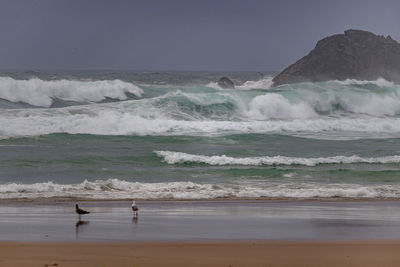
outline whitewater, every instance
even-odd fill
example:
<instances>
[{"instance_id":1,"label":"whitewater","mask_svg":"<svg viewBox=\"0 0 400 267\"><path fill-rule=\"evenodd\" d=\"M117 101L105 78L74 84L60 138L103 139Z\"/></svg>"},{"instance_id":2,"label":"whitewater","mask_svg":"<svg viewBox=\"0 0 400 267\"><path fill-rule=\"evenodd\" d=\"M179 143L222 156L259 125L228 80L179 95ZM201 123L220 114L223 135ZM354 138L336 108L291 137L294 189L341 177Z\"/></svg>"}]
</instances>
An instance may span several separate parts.
<instances>
[{"instance_id":1,"label":"whitewater","mask_svg":"<svg viewBox=\"0 0 400 267\"><path fill-rule=\"evenodd\" d=\"M211 165L252 165L256 166L261 165L298 165L313 166L321 164L340 164L363 163L375 163L379 164L390 163L400 163L400 155L396 155L383 157L376 157L364 158L356 155L350 156L338 156L328 157L312 158L292 157L278 156L270 157L266 156L262 157L255 157L239 158L229 157L225 155L217 156L195 155L186 153L170 151L155 151L156 154L169 164L188 163L203 163Z\"/></svg>"},{"instance_id":2,"label":"whitewater","mask_svg":"<svg viewBox=\"0 0 400 267\"><path fill-rule=\"evenodd\" d=\"M272 88L267 84L264 89L260 88L265 82L251 82L247 81L236 90L225 90L202 86L175 87L169 86L163 89L141 86L119 80L83 81L54 80L48 81L38 79L18 80L3 76L0 81L0 124L9 126L0 128L0 136L5 137L34 136L55 133L110 135L219 135L245 133L275 133L302 136L310 135L316 138L364 138L366 134L372 138L400 136L400 88L392 83L382 80L368 82L348 80L343 82L335 81L313 84L309 83ZM256 87L251 91L249 85Z\"/></svg>"},{"instance_id":3,"label":"whitewater","mask_svg":"<svg viewBox=\"0 0 400 267\"><path fill-rule=\"evenodd\" d=\"M352 198L369 199L373 198L392 199L396 199L400 197L400 186L389 186L385 185L365 186L358 184L334 184L324 185L309 183L259 183L255 182L251 183L227 184L210 184L187 182L151 183L145 183L131 182L115 179L110 179L106 180L98 180L90 182L86 180L78 184L63 185L50 182L30 184L31 185L11 183L0 186L0 199L13 199L26 198L30 199L57 198L69 198L106 200L110 199L115 200L120 200L131 199L134 195L136 199L149 200L159 199L174 200L215 199L222 198L270 198L274 199L287 198L301 199L314 198Z\"/></svg>"},{"instance_id":4,"label":"whitewater","mask_svg":"<svg viewBox=\"0 0 400 267\"><path fill-rule=\"evenodd\" d=\"M79 102L100 102L107 98L122 100L128 99L126 93L130 93L140 97L143 92L140 88L133 84L124 82L120 80L87 81L67 80L54 80L46 81L35 78L27 80L18 80L7 77L0 77L0 98L12 102L20 102L32 105L32 106L49 107L52 105L54 99L58 99Z\"/></svg>"},{"instance_id":5,"label":"whitewater","mask_svg":"<svg viewBox=\"0 0 400 267\"><path fill-rule=\"evenodd\" d=\"M53 73L12 72L0 75L0 199L37 199L72 198L95 199L204 199L227 198L363 198L383 199L400 198L400 85L381 79L370 81L351 80L293 84L274 87L272 83L273 74L245 72L220 73L208 72L99 72ZM222 75L228 75L236 84L236 90L220 89L215 81Z\"/></svg>"}]
</instances>

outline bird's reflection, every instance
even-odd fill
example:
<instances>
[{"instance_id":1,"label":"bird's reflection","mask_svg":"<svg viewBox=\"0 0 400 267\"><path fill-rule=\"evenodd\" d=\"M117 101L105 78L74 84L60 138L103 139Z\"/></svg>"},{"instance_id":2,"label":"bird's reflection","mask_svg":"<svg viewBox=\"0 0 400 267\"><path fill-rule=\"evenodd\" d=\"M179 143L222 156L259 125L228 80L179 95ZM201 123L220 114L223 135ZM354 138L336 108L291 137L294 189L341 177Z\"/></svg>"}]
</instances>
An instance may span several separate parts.
<instances>
[{"instance_id":1,"label":"bird's reflection","mask_svg":"<svg viewBox=\"0 0 400 267\"><path fill-rule=\"evenodd\" d=\"M76 223L75 226L78 231L78 228L84 225L86 225L90 223L89 221L83 221L79 219Z\"/></svg>"},{"instance_id":2,"label":"bird's reflection","mask_svg":"<svg viewBox=\"0 0 400 267\"><path fill-rule=\"evenodd\" d=\"M138 217L137 216L133 216L132 219L132 224L136 225L138 222Z\"/></svg>"},{"instance_id":3,"label":"bird's reflection","mask_svg":"<svg viewBox=\"0 0 400 267\"><path fill-rule=\"evenodd\" d=\"M87 221L83 221L79 219L75 224L75 232L76 240L78 240L79 233L82 231L82 227L89 224L91 222Z\"/></svg>"}]
</instances>

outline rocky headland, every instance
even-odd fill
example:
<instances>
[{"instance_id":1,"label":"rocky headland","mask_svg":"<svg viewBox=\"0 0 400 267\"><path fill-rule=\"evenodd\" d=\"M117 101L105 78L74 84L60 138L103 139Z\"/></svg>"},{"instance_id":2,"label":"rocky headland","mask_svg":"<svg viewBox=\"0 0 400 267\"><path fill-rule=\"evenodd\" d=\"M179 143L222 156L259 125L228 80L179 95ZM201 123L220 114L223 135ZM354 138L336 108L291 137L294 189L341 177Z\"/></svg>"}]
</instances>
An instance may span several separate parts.
<instances>
[{"instance_id":1,"label":"rocky headland","mask_svg":"<svg viewBox=\"0 0 400 267\"><path fill-rule=\"evenodd\" d=\"M316 46L310 53L291 65L273 78L274 86L285 84L304 82L315 82L331 80L343 80L347 79L370 80L375 80L379 78L383 78L389 81L400 82L400 44L387 35L387 37L376 35L370 32L352 29L344 31L344 34L338 34L327 37L317 42Z\"/></svg>"}]
</instances>

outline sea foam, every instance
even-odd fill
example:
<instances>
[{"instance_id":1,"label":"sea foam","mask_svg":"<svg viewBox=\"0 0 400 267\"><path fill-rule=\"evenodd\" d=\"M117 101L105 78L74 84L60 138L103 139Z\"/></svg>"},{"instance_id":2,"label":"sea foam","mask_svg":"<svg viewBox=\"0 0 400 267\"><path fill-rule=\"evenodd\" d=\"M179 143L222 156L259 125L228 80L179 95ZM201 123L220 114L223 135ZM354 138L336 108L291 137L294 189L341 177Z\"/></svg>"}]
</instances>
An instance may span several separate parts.
<instances>
[{"instance_id":1,"label":"sea foam","mask_svg":"<svg viewBox=\"0 0 400 267\"><path fill-rule=\"evenodd\" d=\"M233 198L322 198L356 198L360 199L367 198L400 198L400 185L371 185L349 184L299 183L273 183L269 182L261 183L257 182L235 183L223 183L213 184L209 183L181 182L170 182L148 183L132 182L115 179L108 179L106 180L86 181L76 184L58 184L51 182L28 184L11 183L5 184L0 184L0 199L15 199L22 198L26 199L47 198L69 198L92 199L200 199Z\"/></svg>"},{"instance_id":2,"label":"sea foam","mask_svg":"<svg viewBox=\"0 0 400 267\"><path fill-rule=\"evenodd\" d=\"M286 98L279 94L275 93L269 93L269 94L258 96L251 100L249 104L249 108L243 112L245 116L254 120L281 119L295 119L314 118L319 116L315 111L312 106L307 103L303 102L297 103L292 103Z\"/></svg>"},{"instance_id":3,"label":"sea foam","mask_svg":"<svg viewBox=\"0 0 400 267\"><path fill-rule=\"evenodd\" d=\"M343 139L400 137L400 87L384 81L377 81L378 84L390 86L370 89L362 80L354 87L354 81L341 82L332 81L320 83L308 83L282 86L265 91L219 90L184 88L168 88L153 97L109 103L97 103L59 108L26 108L14 109L0 108L0 137L30 136L55 133L114 135L211 135L244 134L255 133L260 134L283 134L325 139ZM7 94L14 101L26 101L38 105L49 106L55 98L98 101L105 97L126 98L126 93L142 94L141 89L132 84L116 80L91 82L59 80L55 81L30 80L24 81L17 81L10 78L0 78L4 80L10 79L18 85L15 92L8 87L4 89L0 87L0 94ZM23 83L34 86L32 90L22 87ZM71 89L76 82L77 89Z\"/></svg>"},{"instance_id":4,"label":"sea foam","mask_svg":"<svg viewBox=\"0 0 400 267\"><path fill-rule=\"evenodd\" d=\"M395 83L388 81L383 78L379 78L376 80L361 80L351 79L347 79L343 81L334 80L333 82L346 85L367 85L371 84L375 85L379 87L392 87L396 86Z\"/></svg>"},{"instance_id":5,"label":"sea foam","mask_svg":"<svg viewBox=\"0 0 400 267\"><path fill-rule=\"evenodd\" d=\"M237 89L243 90L260 89L269 89L272 87L273 83L272 79L274 78L272 77L266 77L259 80L253 81L247 81L242 84L235 87Z\"/></svg>"},{"instance_id":6,"label":"sea foam","mask_svg":"<svg viewBox=\"0 0 400 267\"><path fill-rule=\"evenodd\" d=\"M65 80L50 80L50 81L34 78L27 80L18 80L8 77L0 77L0 98L13 102L23 102L35 106L46 107L50 107L54 99L59 99L67 101L86 102L99 102L107 98L122 100L128 99L126 93L129 93L139 97L143 94L143 91L136 85L118 80L103 80L91 81Z\"/></svg>"},{"instance_id":7,"label":"sea foam","mask_svg":"<svg viewBox=\"0 0 400 267\"><path fill-rule=\"evenodd\" d=\"M253 133L262 134L280 134L327 139L351 139L364 138L365 136L378 138L383 137L400 137L400 118L332 118L281 120L255 121L229 121L172 119L166 114L160 114L157 110L153 113L142 114L151 111L129 111L110 106L105 107L97 105L95 106L84 106L55 109L32 109L0 111L0 136L7 137L32 136L56 133L111 135L154 135L169 136L174 135L209 136L235 134L249 134Z\"/></svg>"},{"instance_id":8,"label":"sea foam","mask_svg":"<svg viewBox=\"0 0 400 267\"><path fill-rule=\"evenodd\" d=\"M273 83L272 79L274 78L272 77L264 77L264 78L257 80L252 80L244 82L243 84L235 85L235 90L245 90L264 89L268 89L272 87ZM219 90L227 90L220 87L219 87L217 82L210 82L205 86Z\"/></svg>"},{"instance_id":9,"label":"sea foam","mask_svg":"<svg viewBox=\"0 0 400 267\"><path fill-rule=\"evenodd\" d=\"M156 154L169 164L190 163L203 163L211 165L251 165L255 166L262 165L298 165L313 166L321 164L340 164L363 163L385 164L390 163L400 163L400 156L398 155L379 157L361 157L356 155L350 156L335 156L329 157L307 158L297 157L275 156L251 157L237 158L226 156L227 155L213 156L197 155L180 152L168 151L155 151Z\"/></svg>"}]
</instances>

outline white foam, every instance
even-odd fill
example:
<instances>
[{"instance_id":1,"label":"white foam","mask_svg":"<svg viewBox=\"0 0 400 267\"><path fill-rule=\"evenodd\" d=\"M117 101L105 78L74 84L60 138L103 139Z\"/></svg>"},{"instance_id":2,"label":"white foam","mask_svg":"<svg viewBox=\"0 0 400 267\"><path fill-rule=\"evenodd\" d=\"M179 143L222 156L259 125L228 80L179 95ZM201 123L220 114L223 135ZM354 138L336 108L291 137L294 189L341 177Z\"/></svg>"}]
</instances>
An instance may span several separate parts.
<instances>
[{"instance_id":1,"label":"white foam","mask_svg":"<svg viewBox=\"0 0 400 267\"><path fill-rule=\"evenodd\" d=\"M282 119L300 119L317 117L318 115L311 106L307 103L292 103L286 98L279 94L275 93L270 93L265 95L257 96L250 101L248 110L243 111L245 116L254 120Z\"/></svg>"},{"instance_id":2,"label":"white foam","mask_svg":"<svg viewBox=\"0 0 400 267\"><path fill-rule=\"evenodd\" d=\"M336 82L328 82L319 84L303 84L298 88L289 88L283 87L278 90L271 89L264 94L231 90L212 92L185 92L184 89L174 91L166 90L166 94L156 97L120 102L73 106L61 108L21 109L0 109L0 137L29 136L63 132L73 134L77 133L107 135L214 135L260 133L284 134L325 139L346 139L392 137L400 137L400 89L396 87L376 91L365 89L349 88ZM77 91L76 97L82 101L86 94L80 95ZM119 84L115 81L108 81L112 84ZM51 102L41 103L45 106Z\"/></svg>"},{"instance_id":3,"label":"white foam","mask_svg":"<svg viewBox=\"0 0 400 267\"><path fill-rule=\"evenodd\" d=\"M319 136L319 138L350 139L362 138L366 136L378 138L384 136L396 137L400 136L400 118L328 118L281 120L253 121L235 121L195 120L197 118L186 116L190 120L171 119L167 113L162 113L160 109L152 108L145 109L135 108L131 110L129 107L131 100L122 104L114 104L94 105L53 109L0 110L0 136L6 137L25 136L32 136L55 133L114 135L220 135L240 133L268 133L289 134L299 136Z\"/></svg>"},{"instance_id":4,"label":"white foam","mask_svg":"<svg viewBox=\"0 0 400 267\"><path fill-rule=\"evenodd\" d=\"M374 81L360 81L356 80L332 81L317 83L305 83L279 86L279 93L291 99L290 104L296 104L303 103L309 106L316 111L334 115L339 114L364 114L372 116L396 116L400 115L400 86L381 79ZM368 88L369 83L379 88Z\"/></svg>"},{"instance_id":5,"label":"white foam","mask_svg":"<svg viewBox=\"0 0 400 267\"><path fill-rule=\"evenodd\" d=\"M197 155L180 152L168 151L155 151L156 154L169 164L190 163L203 163L211 165L252 165L256 166L263 165L298 165L313 166L321 164L340 164L363 163L374 163L379 164L396 163L400 163L400 156L398 155L379 157L362 157L354 155L352 156L337 156L329 157L307 158L297 157L275 156L252 157L236 158L224 155L218 156L213 156Z\"/></svg>"},{"instance_id":6,"label":"white foam","mask_svg":"<svg viewBox=\"0 0 400 267\"><path fill-rule=\"evenodd\" d=\"M36 78L34 78L27 80L18 80L8 77L0 77L0 98L13 102L23 102L34 106L49 107L55 98L68 101L85 102L99 102L107 98L122 100L128 99L126 93L130 93L140 97L143 92L140 88L133 84L117 80L77 81L79 80L55 80L47 81Z\"/></svg>"},{"instance_id":7,"label":"white foam","mask_svg":"<svg viewBox=\"0 0 400 267\"><path fill-rule=\"evenodd\" d=\"M383 78L379 78L376 80L361 80L351 79L347 79L343 81L335 80L330 82L333 82L346 85L366 85L371 84L375 85L379 87L392 87L396 85L392 82L388 81Z\"/></svg>"},{"instance_id":8,"label":"white foam","mask_svg":"<svg viewBox=\"0 0 400 267\"><path fill-rule=\"evenodd\" d=\"M273 83L272 79L274 78L272 77L266 77L264 78L259 80L253 81L247 81L240 85L235 85L235 89L233 90L244 90L263 89L268 89L272 87ZM219 87L217 82L211 82L206 85L206 87L208 87L213 88L219 90L223 88Z\"/></svg>"},{"instance_id":9,"label":"white foam","mask_svg":"<svg viewBox=\"0 0 400 267\"><path fill-rule=\"evenodd\" d=\"M52 182L48 182L31 184L20 184L16 183L0 184L0 199L14 199L23 198L27 199L46 198L70 198L93 199L204 199L227 198L257 198L261 197L274 198L334 198L338 197L349 198L400 198L400 185L371 185L347 184L303 183L291 183L251 182L210 184L205 184L190 182L171 182L149 183L131 182L115 179L107 179L109 180L86 181L76 184L57 184Z\"/></svg>"},{"instance_id":10,"label":"white foam","mask_svg":"<svg viewBox=\"0 0 400 267\"><path fill-rule=\"evenodd\" d=\"M217 82L211 82L206 85L204 86L211 88L218 90L223 88L219 87Z\"/></svg>"},{"instance_id":11,"label":"white foam","mask_svg":"<svg viewBox=\"0 0 400 267\"><path fill-rule=\"evenodd\" d=\"M269 89L272 87L273 83L272 79L274 78L272 77L266 77L264 78L259 80L253 81L247 81L241 85L236 86L235 88L238 89L242 90L261 89Z\"/></svg>"},{"instance_id":12,"label":"white foam","mask_svg":"<svg viewBox=\"0 0 400 267\"><path fill-rule=\"evenodd\" d=\"M325 115L341 115L345 114L352 115L357 114L377 117L388 116L400 116L400 87L392 83L381 79L374 81L359 81L355 80L337 81L333 81L318 83L306 83L282 86L278 89L271 89L264 95L255 96L251 99L243 99L248 101L238 113L245 118L255 120L282 119L305 118L314 118L321 113ZM370 89L364 88L368 84L372 84L380 87ZM235 100L239 102L244 100L237 97ZM232 94L236 90L226 90ZM242 88L254 89L246 86ZM360 85L364 87L358 87L354 85Z\"/></svg>"}]
</instances>

